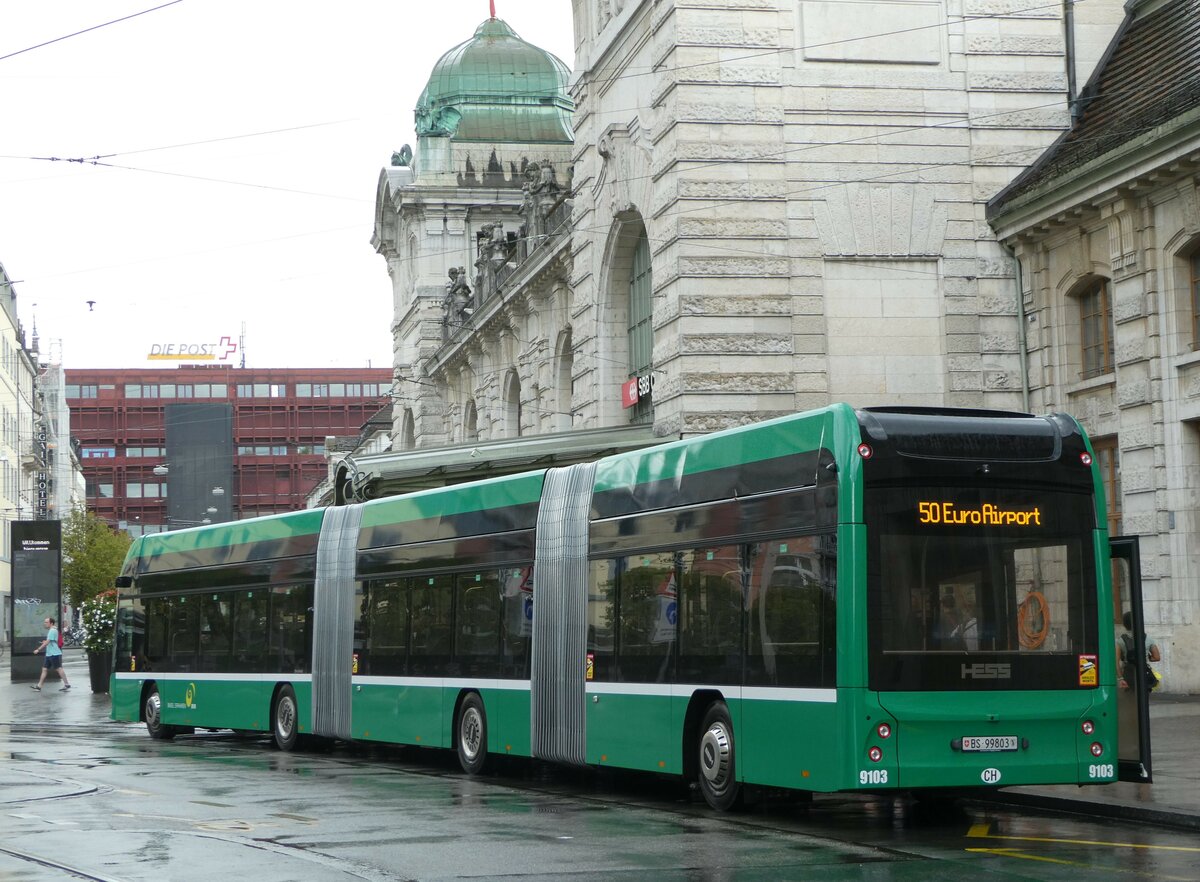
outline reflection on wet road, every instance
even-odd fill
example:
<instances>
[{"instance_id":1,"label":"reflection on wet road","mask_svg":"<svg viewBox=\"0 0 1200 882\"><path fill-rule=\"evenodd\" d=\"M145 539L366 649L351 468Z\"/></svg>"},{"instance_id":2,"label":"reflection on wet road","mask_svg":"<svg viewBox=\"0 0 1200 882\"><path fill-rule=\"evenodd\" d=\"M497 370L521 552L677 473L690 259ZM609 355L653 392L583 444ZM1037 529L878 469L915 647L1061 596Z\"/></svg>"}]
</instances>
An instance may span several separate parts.
<instances>
[{"instance_id":1,"label":"reflection on wet road","mask_svg":"<svg viewBox=\"0 0 1200 882\"><path fill-rule=\"evenodd\" d=\"M276 880L608 879L701 880L860 879L932 882L978 876L994 879L1200 879L1200 851L1193 834L1104 821L1035 814L976 804L921 803L899 798L819 797L810 802L769 796L743 814L715 815L677 781L642 775L580 773L528 763L509 763L495 776L478 779L462 775L452 754L418 749L394 750L340 745L322 752L282 754L262 740L218 732L153 743L139 725L94 726L0 723L0 879L221 880L230 875L261 882Z\"/></svg>"}]
</instances>

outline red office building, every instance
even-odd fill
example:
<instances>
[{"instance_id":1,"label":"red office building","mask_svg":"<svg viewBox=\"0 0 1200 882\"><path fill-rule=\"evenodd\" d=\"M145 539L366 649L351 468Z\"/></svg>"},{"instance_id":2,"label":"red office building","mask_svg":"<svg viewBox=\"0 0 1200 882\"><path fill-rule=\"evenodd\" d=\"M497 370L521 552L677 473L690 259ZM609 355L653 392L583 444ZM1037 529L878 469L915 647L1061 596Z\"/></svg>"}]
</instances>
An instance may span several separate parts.
<instances>
[{"instance_id":1,"label":"red office building","mask_svg":"<svg viewBox=\"0 0 1200 882\"><path fill-rule=\"evenodd\" d=\"M326 476L325 441L328 436L353 434L390 401L391 369L253 369L219 365L188 365L169 369L65 370L65 381L72 437L77 444L87 487L87 507L96 515L137 535L211 522L233 520L303 508L306 494Z\"/></svg>"}]
</instances>

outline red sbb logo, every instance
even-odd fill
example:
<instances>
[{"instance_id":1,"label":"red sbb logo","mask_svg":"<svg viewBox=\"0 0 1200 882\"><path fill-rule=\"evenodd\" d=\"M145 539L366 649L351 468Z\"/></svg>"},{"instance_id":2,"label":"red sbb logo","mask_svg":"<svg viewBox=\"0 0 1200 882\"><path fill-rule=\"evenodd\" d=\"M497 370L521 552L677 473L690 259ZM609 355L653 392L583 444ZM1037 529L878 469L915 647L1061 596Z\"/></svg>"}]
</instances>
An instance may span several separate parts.
<instances>
[{"instance_id":1,"label":"red sbb logo","mask_svg":"<svg viewBox=\"0 0 1200 882\"><path fill-rule=\"evenodd\" d=\"M653 386L653 375L646 375L638 377L634 377L622 384L621 391L623 408L628 408L637 404L640 400L651 397Z\"/></svg>"}]
</instances>

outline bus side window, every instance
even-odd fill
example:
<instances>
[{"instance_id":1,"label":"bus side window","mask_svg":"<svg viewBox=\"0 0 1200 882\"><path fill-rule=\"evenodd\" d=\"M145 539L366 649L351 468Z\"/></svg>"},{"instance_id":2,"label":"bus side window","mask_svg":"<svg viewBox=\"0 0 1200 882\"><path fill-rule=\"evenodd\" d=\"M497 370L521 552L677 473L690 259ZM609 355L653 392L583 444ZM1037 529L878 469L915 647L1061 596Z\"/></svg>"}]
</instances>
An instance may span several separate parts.
<instances>
[{"instance_id":1,"label":"bus side window","mask_svg":"<svg viewBox=\"0 0 1200 882\"><path fill-rule=\"evenodd\" d=\"M455 643L453 655L469 668L463 672L491 676L496 676L499 661L502 594L498 574L494 569L475 573L461 573L456 580Z\"/></svg>"},{"instance_id":2,"label":"bus side window","mask_svg":"<svg viewBox=\"0 0 1200 882\"><path fill-rule=\"evenodd\" d=\"M410 609L411 631L409 665L411 674L417 676L442 676L446 674L451 662L450 656L452 643L451 619L453 612L453 576L419 577L414 580Z\"/></svg>"},{"instance_id":3,"label":"bus side window","mask_svg":"<svg viewBox=\"0 0 1200 882\"><path fill-rule=\"evenodd\" d=\"M587 678L601 682L610 682L616 680L615 669L616 593L620 559L615 559L591 561L590 568L587 613Z\"/></svg>"},{"instance_id":4,"label":"bus side window","mask_svg":"<svg viewBox=\"0 0 1200 882\"><path fill-rule=\"evenodd\" d=\"M502 570L500 576L502 585L503 603L502 667L501 676L520 678L528 677L530 668L529 648L532 634L533 584L533 566Z\"/></svg>"},{"instance_id":5,"label":"bus side window","mask_svg":"<svg viewBox=\"0 0 1200 882\"><path fill-rule=\"evenodd\" d=\"M168 649L168 637L171 619L170 615L171 605L168 599L151 597L145 600L145 629L144 650L145 660L138 658L138 670L167 671L174 670Z\"/></svg>"},{"instance_id":6,"label":"bus side window","mask_svg":"<svg viewBox=\"0 0 1200 882\"><path fill-rule=\"evenodd\" d=\"M617 669L623 682L670 682L674 676L674 647L677 629L677 579L676 554L668 552L631 555L625 559L619 576Z\"/></svg>"},{"instance_id":7,"label":"bus side window","mask_svg":"<svg viewBox=\"0 0 1200 882\"><path fill-rule=\"evenodd\" d=\"M746 682L751 685L830 687L836 686L835 658L836 624L836 560L830 536L804 536L771 540L752 546L749 609L749 645L747 657Z\"/></svg>"},{"instance_id":8,"label":"bus side window","mask_svg":"<svg viewBox=\"0 0 1200 882\"><path fill-rule=\"evenodd\" d=\"M238 593L235 599L232 634L235 659L235 670L248 673L257 673L265 671L269 637L267 619L269 588L260 587Z\"/></svg>"},{"instance_id":9,"label":"bus side window","mask_svg":"<svg viewBox=\"0 0 1200 882\"><path fill-rule=\"evenodd\" d=\"M199 599L194 595L174 598L171 602L170 623L168 641L168 653L173 671L191 672L196 670L196 664L199 636Z\"/></svg>"},{"instance_id":10,"label":"bus side window","mask_svg":"<svg viewBox=\"0 0 1200 882\"><path fill-rule=\"evenodd\" d=\"M407 662L409 627L409 579L370 582L367 587L367 601L369 609L367 619L367 638L370 668L369 673L381 675L403 675L407 673ZM366 673L360 666L360 673Z\"/></svg>"},{"instance_id":11,"label":"bus side window","mask_svg":"<svg viewBox=\"0 0 1200 882\"><path fill-rule=\"evenodd\" d=\"M306 673L309 667L308 659L311 647L311 611L313 592L313 584L273 588L271 593L270 614L271 651L275 671L286 673Z\"/></svg>"},{"instance_id":12,"label":"bus side window","mask_svg":"<svg viewBox=\"0 0 1200 882\"><path fill-rule=\"evenodd\" d=\"M233 595L226 593L217 595L203 595L200 599L201 618L200 623L200 650L197 669L206 672L228 672L232 650L232 617Z\"/></svg>"},{"instance_id":13,"label":"bus side window","mask_svg":"<svg viewBox=\"0 0 1200 882\"><path fill-rule=\"evenodd\" d=\"M689 550L682 555L678 613L679 631L678 678L684 682L700 681L726 685L740 685L742 681L743 615L744 603L740 545Z\"/></svg>"}]
</instances>

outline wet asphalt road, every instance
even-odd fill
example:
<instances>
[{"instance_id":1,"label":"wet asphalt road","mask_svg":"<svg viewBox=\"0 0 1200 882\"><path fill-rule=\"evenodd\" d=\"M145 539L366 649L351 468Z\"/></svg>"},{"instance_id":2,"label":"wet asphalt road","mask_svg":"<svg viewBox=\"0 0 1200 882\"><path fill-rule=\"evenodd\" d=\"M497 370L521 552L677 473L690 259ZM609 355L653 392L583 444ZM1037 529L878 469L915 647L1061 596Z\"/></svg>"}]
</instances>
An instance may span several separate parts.
<instances>
[{"instance_id":1,"label":"wet asphalt road","mask_svg":"<svg viewBox=\"0 0 1200 882\"><path fill-rule=\"evenodd\" d=\"M107 722L105 697L89 695L83 680L71 693L36 693L9 683L6 665L0 687L0 880L225 880L432 880L455 879L771 880L788 879L956 880L974 876L986 879L1200 879L1200 844L1193 833L970 804L927 808L905 799L818 797L811 805L771 799L740 815L715 815L676 782L638 775L598 776L519 762L479 780L463 776L450 753L422 750L383 750L343 745L312 753L281 754L264 740L207 732L165 743L149 740L142 725Z\"/></svg>"}]
</instances>

